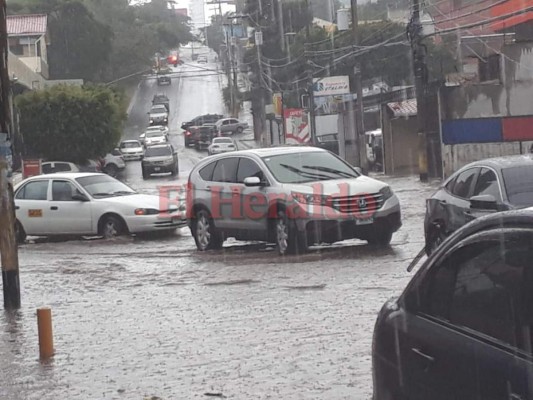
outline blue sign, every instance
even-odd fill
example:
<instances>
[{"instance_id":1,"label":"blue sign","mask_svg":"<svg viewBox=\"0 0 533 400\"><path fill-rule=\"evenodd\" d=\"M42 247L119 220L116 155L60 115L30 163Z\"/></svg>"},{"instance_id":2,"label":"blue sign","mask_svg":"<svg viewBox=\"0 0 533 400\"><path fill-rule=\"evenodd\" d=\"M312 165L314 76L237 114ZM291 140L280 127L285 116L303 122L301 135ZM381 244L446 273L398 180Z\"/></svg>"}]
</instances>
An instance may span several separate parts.
<instances>
[{"instance_id":1,"label":"blue sign","mask_svg":"<svg viewBox=\"0 0 533 400\"><path fill-rule=\"evenodd\" d=\"M11 148L11 143L9 139L8 138L8 134L4 133L0 133L0 158L5 158L7 161L8 167L7 176L10 177L12 176L12 170L13 162Z\"/></svg>"}]
</instances>

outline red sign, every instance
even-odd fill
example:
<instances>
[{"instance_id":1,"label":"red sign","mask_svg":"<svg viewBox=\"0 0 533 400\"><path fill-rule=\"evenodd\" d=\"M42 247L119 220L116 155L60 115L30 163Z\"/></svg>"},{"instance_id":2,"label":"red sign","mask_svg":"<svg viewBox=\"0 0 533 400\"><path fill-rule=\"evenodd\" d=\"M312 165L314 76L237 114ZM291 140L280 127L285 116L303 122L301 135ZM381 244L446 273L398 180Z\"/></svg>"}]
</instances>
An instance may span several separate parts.
<instances>
[{"instance_id":1,"label":"red sign","mask_svg":"<svg viewBox=\"0 0 533 400\"><path fill-rule=\"evenodd\" d=\"M23 179L33 176L40 175L42 174L42 160L40 159L23 159L22 161L22 165Z\"/></svg>"},{"instance_id":2,"label":"red sign","mask_svg":"<svg viewBox=\"0 0 533 400\"><path fill-rule=\"evenodd\" d=\"M301 144L308 143L310 140L309 128L307 120L307 115L303 109L285 109L284 113L286 136L286 144Z\"/></svg>"}]
</instances>

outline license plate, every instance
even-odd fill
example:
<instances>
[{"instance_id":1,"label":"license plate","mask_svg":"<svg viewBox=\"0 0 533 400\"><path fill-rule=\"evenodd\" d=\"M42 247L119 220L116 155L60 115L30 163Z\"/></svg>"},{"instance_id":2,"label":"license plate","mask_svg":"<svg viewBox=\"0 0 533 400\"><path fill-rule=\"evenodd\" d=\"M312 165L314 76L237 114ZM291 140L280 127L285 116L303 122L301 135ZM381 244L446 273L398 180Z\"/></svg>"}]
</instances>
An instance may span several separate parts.
<instances>
[{"instance_id":1,"label":"license plate","mask_svg":"<svg viewBox=\"0 0 533 400\"><path fill-rule=\"evenodd\" d=\"M155 172L156 171L159 171L160 169L160 167L154 167Z\"/></svg>"},{"instance_id":2,"label":"license plate","mask_svg":"<svg viewBox=\"0 0 533 400\"><path fill-rule=\"evenodd\" d=\"M373 222L373 217L369 217L371 218L356 219L355 221L356 225L363 225L372 224Z\"/></svg>"}]
</instances>

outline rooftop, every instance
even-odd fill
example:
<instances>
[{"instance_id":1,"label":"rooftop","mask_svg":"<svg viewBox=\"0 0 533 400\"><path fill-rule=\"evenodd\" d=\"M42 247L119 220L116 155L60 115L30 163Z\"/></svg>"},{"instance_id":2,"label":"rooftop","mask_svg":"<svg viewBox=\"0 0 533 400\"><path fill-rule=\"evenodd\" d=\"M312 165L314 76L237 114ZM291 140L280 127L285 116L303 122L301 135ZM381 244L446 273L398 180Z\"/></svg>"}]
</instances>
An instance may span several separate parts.
<instances>
[{"instance_id":1,"label":"rooftop","mask_svg":"<svg viewBox=\"0 0 533 400\"><path fill-rule=\"evenodd\" d=\"M38 36L46 34L47 30L47 15L41 14L27 14L23 15L11 15L7 16L7 26L8 36Z\"/></svg>"}]
</instances>

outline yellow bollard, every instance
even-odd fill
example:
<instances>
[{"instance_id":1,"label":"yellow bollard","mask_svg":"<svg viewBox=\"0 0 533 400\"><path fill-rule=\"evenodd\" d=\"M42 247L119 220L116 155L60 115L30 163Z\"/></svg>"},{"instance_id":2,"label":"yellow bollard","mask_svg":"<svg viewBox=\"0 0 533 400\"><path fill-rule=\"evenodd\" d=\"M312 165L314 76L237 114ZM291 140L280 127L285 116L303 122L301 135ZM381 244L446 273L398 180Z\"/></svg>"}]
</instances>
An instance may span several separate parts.
<instances>
[{"instance_id":1,"label":"yellow bollard","mask_svg":"<svg viewBox=\"0 0 533 400\"><path fill-rule=\"evenodd\" d=\"M39 341L40 359L46 359L52 357L54 354L53 338L52 323L52 316L50 308L40 308L37 310L38 330Z\"/></svg>"}]
</instances>

